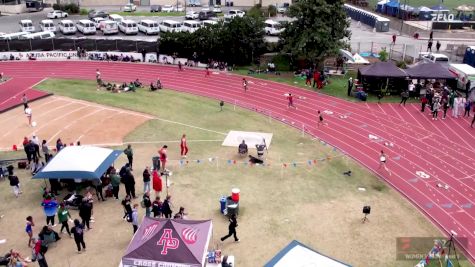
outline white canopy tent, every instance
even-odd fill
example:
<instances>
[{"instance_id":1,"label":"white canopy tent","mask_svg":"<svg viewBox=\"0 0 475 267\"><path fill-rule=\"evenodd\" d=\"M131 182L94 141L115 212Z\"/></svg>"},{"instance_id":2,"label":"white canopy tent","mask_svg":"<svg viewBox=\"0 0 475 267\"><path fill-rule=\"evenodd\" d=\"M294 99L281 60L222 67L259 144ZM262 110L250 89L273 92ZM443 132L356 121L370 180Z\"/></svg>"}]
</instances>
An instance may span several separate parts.
<instances>
[{"instance_id":1,"label":"white canopy tent","mask_svg":"<svg viewBox=\"0 0 475 267\"><path fill-rule=\"evenodd\" d=\"M63 148L44 168L33 177L33 179L82 179L86 180L99 179L104 173L123 152L120 150L114 150L105 148L90 146L68 146L70 147Z\"/></svg>"}]
</instances>

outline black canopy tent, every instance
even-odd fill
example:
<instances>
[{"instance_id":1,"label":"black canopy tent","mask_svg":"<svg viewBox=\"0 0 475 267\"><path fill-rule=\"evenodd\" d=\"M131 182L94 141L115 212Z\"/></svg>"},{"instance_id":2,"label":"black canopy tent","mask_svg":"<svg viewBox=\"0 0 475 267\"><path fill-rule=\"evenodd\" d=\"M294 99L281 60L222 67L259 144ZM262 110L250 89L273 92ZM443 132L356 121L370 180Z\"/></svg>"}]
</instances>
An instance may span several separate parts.
<instances>
[{"instance_id":1,"label":"black canopy tent","mask_svg":"<svg viewBox=\"0 0 475 267\"><path fill-rule=\"evenodd\" d=\"M358 70L358 78L367 92L377 92L382 91L392 93L399 93L402 88L407 88L405 79L408 77L405 71L397 67L394 63L390 62L378 62L369 66L362 68Z\"/></svg>"},{"instance_id":2,"label":"black canopy tent","mask_svg":"<svg viewBox=\"0 0 475 267\"><path fill-rule=\"evenodd\" d=\"M439 63L427 62L421 62L406 70L406 72L411 79L425 80L426 79L445 80L446 85L450 88L456 88L457 84L456 83L456 77L453 73L449 71L447 67Z\"/></svg>"}]
</instances>

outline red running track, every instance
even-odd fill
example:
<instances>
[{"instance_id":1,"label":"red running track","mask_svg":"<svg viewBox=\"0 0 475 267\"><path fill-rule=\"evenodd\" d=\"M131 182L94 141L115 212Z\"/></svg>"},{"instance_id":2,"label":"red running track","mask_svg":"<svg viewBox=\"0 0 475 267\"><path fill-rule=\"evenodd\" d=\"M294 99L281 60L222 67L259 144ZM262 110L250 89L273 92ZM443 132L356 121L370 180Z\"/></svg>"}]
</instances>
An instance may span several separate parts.
<instances>
[{"instance_id":1,"label":"red running track","mask_svg":"<svg viewBox=\"0 0 475 267\"><path fill-rule=\"evenodd\" d=\"M226 73L213 74L206 78L204 70L196 70L188 69L181 72L174 66L168 66L141 64L93 62L88 61L74 62L37 62L14 62L0 63L0 70L14 79L18 78L41 79L48 77L83 79L95 79L95 70L99 67L104 80L120 82L133 80L138 78L146 84L154 81L159 77L166 88L216 99L256 111L297 128L303 129L309 134L338 148L361 163L404 195L436 225L449 235L452 230L458 234L456 238L467 256L474 262L475 258L475 130L470 127L470 120L465 118L453 119L449 114L446 120L432 121L428 115L420 112L418 105L412 104L402 107L396 104L376 104L354 103L291 86L253 78L249 78L249 90L246 94L243 90L240 76ZM379 152L383 148L389 156L388 166L393 175L378 170L379 162ZM331 111L332 115L324 113L327 126L316 127L317 118L316 109L323 111ZM289 92L296 96L295 103L298 109L288 109L284 94ZM430 175L428 179L416 175L416 171L422 171ZM369 139L369 135L379 136L378 140ZM392 148L384 143L393 143ZM449 188L440 188L439 184Z\"/></svg>"},{"instance_id":2,"label":"red running track","mask_svg":"<svg viewBox=\"0 0 475 267\"><path fill-rule=\"evenodd\" d=\"M0 113L15 107L23 103L21 99L24 92L27 95L29 100L32 101L36 100L40 98L48 96L49 94L39 90L31 89L33 86L41 81L41 78L32 78L17 77L7 80L6 82L0 83Z\"/></svg>"}]
</instances>

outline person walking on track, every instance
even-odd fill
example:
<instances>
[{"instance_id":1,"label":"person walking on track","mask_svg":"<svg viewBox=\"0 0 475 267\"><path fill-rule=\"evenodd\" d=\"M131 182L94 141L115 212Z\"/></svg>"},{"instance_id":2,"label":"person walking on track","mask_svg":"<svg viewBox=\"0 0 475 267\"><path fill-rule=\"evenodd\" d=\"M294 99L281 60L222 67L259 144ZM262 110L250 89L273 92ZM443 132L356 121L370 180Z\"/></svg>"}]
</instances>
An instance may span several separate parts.
<instances>
[{"instance_id":1,"label":"person walking on track","mask_svg":"<svg viewBox=\"0 0 475 267\"><path fill-rule=\"evenodd\" d=\"M244 90L246 93L248 88L248 83L246 79L244 77L242 81Z\"/></svg>"},{"instance_id":2,"label":"person walking on track","mask_svg":"<svg viewBox=\"0 0 475 267\"><path fill-rule=\"evenodd\" d=\"M239 242L240 240L237 236L236 229L238 226L237 219L235 214L232 214L230 218L229 219L230 224L229 222L228 231L229 229L228 235L222 237L221 240L222 241L223 241L232 236L233 234L235 242Z\"/></svg>"},{"instance_id":3,"label":"person walking on track","mask_svg":"<svg viewBox=\"0 0 475 267\"><path fill-rule=\"evenodd\" d=\"M186 138L186 134L183 134L181 139L180 148L181 152L180 150L181 157L185 158L187 157L188 149Z\"/></svg>"},{"instance_id":4,"label":"person walking on track","mask_svg":"<svg viewBox=\"0 0 475 267\"><path fill-rule=\"evenodd\" d=\"M383 150L382 149L380 155L379 159L380 163L378 170L382 168L383 167L389 174L390 176L391 174L391 173L387 167L386 165L387 161L387 157Z\"/></svg>"},{"instance_id":5,"label":"person walking on track","mask_svg":"<svg viewBox=\"0 0 475 267\"><path fill-rule=\"evenodd\" d=\"M317 111L318 117L317 128L319 128L320 124L324 125L325 124L324 121L322 113L321 114L320 110Z\"/></svg>"},{"instance_id":6,"label":"person walking on track","mask_svg":"<svg viewBox=\"0 0 475 267\"><path fill-rule=\"evenodd\" d=\"M295 108L296 108L294 105L293 101L293 97L291 93L290 92L286 95L288 102L288 108L292 107Z\"/></svg>"},{"instance_id":7,"label":"person walking on track","mask_svg":"<svg viewBox=\"0 0 475 267\"><path fill-rule=\"evenodd\" d=\"M210 72L208 67L206 67L205 72L205 77L210 77Z\"/></svg>"}]
</instances>

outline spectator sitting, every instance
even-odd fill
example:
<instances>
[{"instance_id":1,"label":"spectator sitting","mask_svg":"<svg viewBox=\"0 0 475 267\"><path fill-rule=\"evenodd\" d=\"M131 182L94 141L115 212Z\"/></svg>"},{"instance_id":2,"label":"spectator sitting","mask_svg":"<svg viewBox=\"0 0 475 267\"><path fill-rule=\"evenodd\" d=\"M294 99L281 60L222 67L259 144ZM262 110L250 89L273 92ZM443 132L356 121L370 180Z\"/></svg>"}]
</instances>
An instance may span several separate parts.
<instances>
[{"instance_id":1,"label":"spectator sitting","mask_svg":"<svg viewBox=\"0 0 475 267\"><path fill-rule=\"evenodd\" d=\"M135 92L136 91L136 87L134 83L132 82L130 82L128 86L128 91L132 91Z\"/></svg>"},{"instance_id":2,"label":"spectator sitting","mask_svg":"<svg viewBox=\"0 0 475 267\"><path fill-rule=\"evenodd\" d=\"M248 152L248 147L246 143L245 144L245 140L243 140L241 144L240 144L238 148L238 152L241 156L245 156Z\"/></svg>"},{"instance_id":3,"label":"spectator sitting","mask_svg":"<svg viewBox=\"0 0 475 267\"><path fill-rule=\"evenodd\" d=\"M162 89L163 87L161 83L160 79L157 79L156 85L158 89Z\"/></svg>"},{"instance_id":4,"label":"spectator sitting","mask_svg":"<svg viewBox=\"0 0 475 267\"><path fill-rule=\"evenodd\" d=\"M44 252L44 254L47 250L50 244L51 244L60 240L59 234L52 229L52 226L48 225L49 226L44 226L42 230L39 234L38 236L39 238L42 242L42 249Z\"/></svg>"},{"instance_id":5,"label":"spectator sitting","mask_svg":"<svg viewBox=\"0 0 475 267\"><path fill-rule=\"evenodd\" d=\"M268 66L267 71L270 72L275 72L275 64L271 62L270 62L266 65Z\"/></svg>"},{"instance_id":6,"label":"spectator sitting","mask_svg":"<svg viewBox=\"0 0 475 267\"><path fill-rule=\"evenodd\" d=\"M142 87L142 83L140 82L138 78L133 82L136 88L137 87Z\"/></svg>"},{"instance_id":7,"label":"spectator sitting","mask_svg":"<svg viewBox=\"0 0 475 267\"><path fill-rule=\"evenodd\" d=\"M185 216L188 214L184 212L184 207L180 207L179 212L174 215L174 219L185 219Z\"/></svg>"},{"instance_id":8,"label":"spectator sitting","mask_svg":"<svg viewBox=\"0 0 475 267\"><path fill-rule=\"evenodd\" d=\"M150 91L154 91L158 90L158 89L152 81L150 84Z\"/></svg>"}]
</instances>

